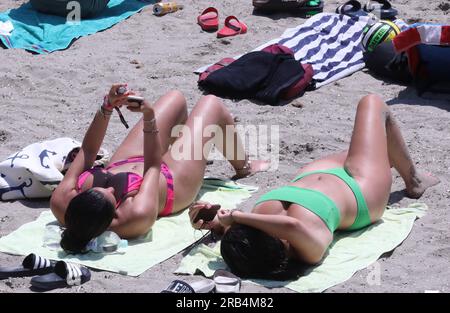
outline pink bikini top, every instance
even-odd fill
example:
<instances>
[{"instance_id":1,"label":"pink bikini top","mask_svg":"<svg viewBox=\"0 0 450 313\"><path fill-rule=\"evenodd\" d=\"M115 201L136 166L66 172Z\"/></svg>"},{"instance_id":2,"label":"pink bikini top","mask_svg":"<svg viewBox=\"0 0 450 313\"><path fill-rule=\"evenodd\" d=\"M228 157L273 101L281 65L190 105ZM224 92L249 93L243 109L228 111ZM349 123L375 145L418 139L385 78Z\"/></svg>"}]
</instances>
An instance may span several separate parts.
<instances>
[{"instance_id":1,"label":"pink bikini top","mask_svg":"<svg viewBox=\"0 0 450 313\"><path fill-rule=\"evenodd\" d=\"M166 198L164 209L160 212L158 216L166 216L171 214L173 210L174 192L173 181L173 177L169 168L164 162L161 162L161 173L165 176L167 185ZM127 172L127 183L124 188L122 192L121 196L117 203L117 207L121 204L126 195L132 191L139 190L143 180L143 177L138 174L131 172ZM94 172L104 170L99 167L95 167L85 171L79 176L77 184L77 191L80 192L82 186L90 174L91 176ZM128 159L112 163L107 167L105 169L106 171L110 169L127 163L144 162L144 157L133 157Z\"/></svg>"}]
</instances>

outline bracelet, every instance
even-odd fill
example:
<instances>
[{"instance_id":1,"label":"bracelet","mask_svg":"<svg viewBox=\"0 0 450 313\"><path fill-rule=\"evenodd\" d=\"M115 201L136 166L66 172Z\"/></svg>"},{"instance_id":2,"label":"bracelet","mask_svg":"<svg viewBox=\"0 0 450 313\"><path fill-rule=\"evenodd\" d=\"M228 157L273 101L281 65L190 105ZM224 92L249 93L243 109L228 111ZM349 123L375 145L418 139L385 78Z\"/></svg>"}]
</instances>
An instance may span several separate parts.
<instances>
[{"instance_id":1,"label":"bracelet","mask_svg":"<svg viewBox=\"0 0 450 313\"><path fill-rule=\"evenodd\" d=\"M156 133L154 134L159 133L159 130L157 129L149 130L145 130L144 128L143 133Z\"/></svg>"},{"instance_id":2,"label":"bracelet","mask_svg":"<svg viewBox=\"0 0 450 313\"><path fill-rule=\"evenodd\" d=\"M102 106L107 110L112 112L112 111L114 107L110 104L108 95L105 95L104 97L103 104Z\"/></svg>"},{"instance_id":3,"label":"bracelet","mask_svg":"<svg viewBox=\"0 0 450 313\"><path fill-rule=\"evenodd\" d=\"M156 119L154 118L151 120L143 120L143 132L146 133L159 133L159 131L156 127Z\"/></svg>"},{"instance_id":4,"label":"bracelet","mask_svg":"<svg viewBox=\"0 0 450 313\"><path fill-rule=\"evenodd\" d=\"M156 122L156 119L154 118L151 120L143 120L144 128L146 124L151 126L151 127L155 126Z\"/></svg>"},{"instance_id":5,"label":"bracelet","mask_svg":"<svg viewBox=\"0 0 450 313\"><path fill-rule=\"evenodd\" d=\"M112 115L112 111L106 109L102 106L101 105L99 111L103 118L105 119L106 117L110 117Z\"/></svg>"},{"instance_id":6,"label":"bracelet","mask_svg":"<svg viewBox=\"0 0 450 313\"><path fill-rule=\"evenodd\" d=\"M235 220L233 216L233 212L238 211L242 212L242 210L238 209L233 209L232 211L231 209L230 216L231 217L233 222L235 222Z\"/></svg>"}]
</instances>

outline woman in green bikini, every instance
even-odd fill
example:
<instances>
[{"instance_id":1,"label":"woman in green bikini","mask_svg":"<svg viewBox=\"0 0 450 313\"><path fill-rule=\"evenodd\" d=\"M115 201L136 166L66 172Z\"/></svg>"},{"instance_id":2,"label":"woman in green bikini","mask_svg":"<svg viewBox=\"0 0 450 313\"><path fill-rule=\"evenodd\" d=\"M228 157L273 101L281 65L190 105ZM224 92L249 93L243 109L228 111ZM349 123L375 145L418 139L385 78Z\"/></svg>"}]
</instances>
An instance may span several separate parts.
<instances>
[{"instance_id":1,"label":"woman in green bikini","mask_svg":"<svg viewBox=\"0 0 450 313\"><path fill-rule=\"evenodd\" d=\"M358 105L354 129L349 150L311 163L300 170L295 179L285 186L268 192L257 201L251 213L221 209L213 221L206 224L201 220L192 225L196 228L206 228L225 233L221 243L221 253L225 261L234 273L242 277L278 279L288 279L299 272L291 269L299 267L297 261L308 264L317 264L322 260L333 238L334 230L355 230L363 228L375 222L381 218L388 202L392 184L391 165L397 170L405 182L407 195L412 198L419 198L428 188L440 182L437 178L417 171L398 127L386 104L378 96L370 95L363 98ZM201 208L209 208L211 204L198 203L189 208L192 221Z\"/></svg>"}]
</instances>

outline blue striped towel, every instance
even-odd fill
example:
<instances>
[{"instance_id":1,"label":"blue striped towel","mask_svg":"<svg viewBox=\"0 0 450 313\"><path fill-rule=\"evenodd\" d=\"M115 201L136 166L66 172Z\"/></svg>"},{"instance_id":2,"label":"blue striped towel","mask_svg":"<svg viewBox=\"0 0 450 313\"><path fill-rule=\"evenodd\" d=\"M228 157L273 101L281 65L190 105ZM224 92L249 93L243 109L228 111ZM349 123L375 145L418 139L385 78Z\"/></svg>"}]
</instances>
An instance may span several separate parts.
<instances>
[{"instance_id":1,"label":"blue striped towel","mask_svg":"<svg viewBox=\"0 0 450 313\"><path fill-rule=\"evenodd\" d=\"M300 61L304 64L308 63L312 65L314 71L313 82L316 88L320 87L347 76L364 68L362 40L364 28L368 25L370 18L366 16L356 17L331 13L320 13L308 19L305 23L293 28L286 29L282 35L256 48L252 51L259 51L272 44L279 44L289 47L294 53L295 59ZM206 66L194 71L197 73L203 72L207 67Z\"/></svg>"}]
</instances>

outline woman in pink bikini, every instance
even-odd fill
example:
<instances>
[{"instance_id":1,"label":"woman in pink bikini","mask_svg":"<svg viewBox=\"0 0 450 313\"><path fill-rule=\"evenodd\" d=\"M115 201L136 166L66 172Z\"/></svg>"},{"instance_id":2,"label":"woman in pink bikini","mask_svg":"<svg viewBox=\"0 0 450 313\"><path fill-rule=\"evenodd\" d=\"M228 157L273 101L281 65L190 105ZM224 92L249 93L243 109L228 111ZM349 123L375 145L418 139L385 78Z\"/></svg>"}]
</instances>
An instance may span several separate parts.
<instances>
[{"instance_id":1,"label":"woman in pink bikini","mask_svg":"<svg viewBox=\"0 0 450 313\"><path fill-rule=\"evenodd\" d=\"M188 117L186 101L180 92L172 91L161 97L152 105L144 99L141 106L135 102L128 102L127 98L132 92L119 94L118 89L126 85L114 84L86 133L81 148L62 181L53 193L50 204L53 213L60 223L66 226L60 245L67 251L75 253L83 252L88 242L109 228L123 238L133 238L147 233L157 218L181 211L193 202L202 184L208 153L195 154L194 150L201 141L203 151L209 152L214 141L213 136L204 136L203 131L206 127L213 125L222 129L224 136L222 144L217 144L218 149L223 146L223 155L228 157L227 149L233 149L233 157L228 159L236 172L235 178L245 177L268 168L268 163L263 161L249 161L247 157L237 157L245 151L236 132L227 138L226 126L234 125L233 118L219 99L213 96L202 97ZM132 112L140 112L143 116L131 130L112 157L107 168L92 167L104 138L108 124L114 108L124 105ZM173 126L184 124L189 131L189 135L184 134L178 138L171 135ZM177 157L170 149L171 144L181 148L182 158Z\"/></svg>"}]
</instances>

